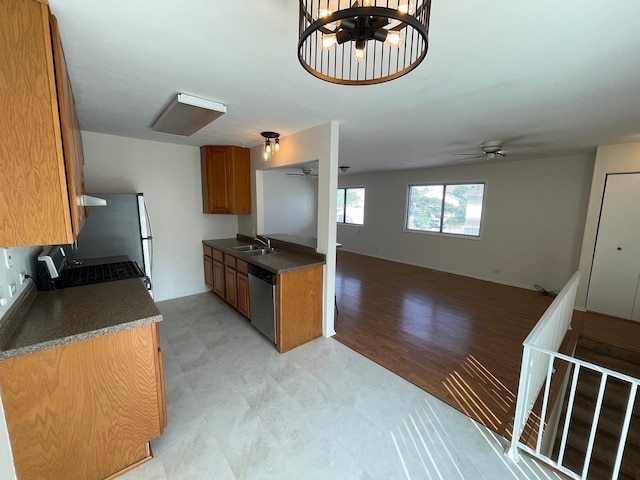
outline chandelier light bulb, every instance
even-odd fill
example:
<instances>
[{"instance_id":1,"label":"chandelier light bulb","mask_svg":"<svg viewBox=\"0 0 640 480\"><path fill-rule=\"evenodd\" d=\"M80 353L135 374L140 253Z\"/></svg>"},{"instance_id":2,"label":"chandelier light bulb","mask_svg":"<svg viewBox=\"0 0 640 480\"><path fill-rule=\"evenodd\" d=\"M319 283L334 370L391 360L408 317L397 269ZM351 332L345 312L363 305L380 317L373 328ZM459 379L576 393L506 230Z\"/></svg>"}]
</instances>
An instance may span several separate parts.
<instances>
[{"instance_id":1,"label":"chandelier light bulb","mask_svg":"<svg viewBox=\"0 0 640 480\"><path fill-rule=\"evenodd\" d=\"M398 6L398 11L405 14L409 14L413 15L415 13L415 9L412 5L411 7L407 4L403 4Z\"/></svg>"},{"instance_id":2,"label":"chandelier light bulb","mask_svg":"<svg viewBox=\"0 0 640 480\"><path fill-rule=\"evenodd\" d=\"M331 15L333 12L331 10L325 9L320 9L319 12L319 16L321 17L325 17Z\"/></svg>"},{"instance_id":3,"label":"chandelier light bulb","mask_svg":"<svg viewBox=\"0 0 640 480\"><path fill-rule=\"evenodd\" d=\"M375 6L375 0L363 0L362 2L362 6L367 7Z\"/></svg>"},{"instance_id":4,"label":"chandelier light bulb","mask_svg":"<svg viewBox=\"0 0 640 480\"><path fill-rule=\"evenodd\" d=\"M272 149L271 150L271 145L269 140L267 138L265 146L265 152L268 154L270 154Z\"/></svg>"},{"instance_id":5,"label":"chandelier light bulb","mask_svg":"<svg viewBox=\"0 0 640 480\"><path fill-rule=\"evenodd\" d=\"M397 47L401 46L403 42L403 38L400 32L398 31L393 30L389 30L387 34L386 40L385 40L388 45L392 46Z\"/></svg>"},{"instance_id":6,"label":"chandelier light bulb","mask_svg":"<svg viewBox=\"0 0 640 480\"><path fill-rule=\"evenodd\" d=\"M276 138L275 141L275 145L274 147L276 152L277 152L281 149L280 148L279 138Z\"/></svg>"},{"instance_id":7,"label":"chandelier light bulb","mask_svg":"<svg viewBox=\"0 0 640 480\"><path fill-rule=\"evenodd\" d=\"M322 40L322 48L325 49L329 49L336 45L337 41L336 34L326 34L328 35L323 35Z\"/></svg>"},{"instance_id":8,"label":"chandelier light bulb","mask_svg":"<svg viewBox=\"0 0 640 480\"><path fill-rule=\"evenodd\" d=\"M269 160L269 153L266 152L266 149L263 154L263 158L265 161Z\"/></svg>"},{"instance_id":9,"label":"chandelier light bulb","mask_svg":"<svg viewBox=\"0 0 640 480\"><path fill-rule=\"evenodd\" d=\"M354 59L358 62L360 62L364 60L366 55L364 46L360 46L356 45L354 49Z\"/></svg>"}]
</instances>

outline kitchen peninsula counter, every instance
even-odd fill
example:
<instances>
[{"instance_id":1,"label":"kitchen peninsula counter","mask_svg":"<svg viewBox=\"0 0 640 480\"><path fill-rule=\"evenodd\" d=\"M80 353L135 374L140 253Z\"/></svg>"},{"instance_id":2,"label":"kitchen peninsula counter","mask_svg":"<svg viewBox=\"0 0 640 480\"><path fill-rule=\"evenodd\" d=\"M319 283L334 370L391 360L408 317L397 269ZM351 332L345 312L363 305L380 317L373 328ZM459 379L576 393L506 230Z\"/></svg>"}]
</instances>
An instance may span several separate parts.
<instances>
[{"instance_id":1,"label":"kitchen peninsula counter","mask_svg":"<svg viewBox=\"0 0 640 480\"><path fill-rule=\"evenodd\" d=\"M162 317L142 281L136 278L71 288L40 292L31 287L25 291L25 297L15 311L0 328L0 360L32 353L105 335L161 321Z\"/></svg>"},{"instance_id":2,"label":"kitchen peninsula counter","mask_svg":"<svg viewBox=\"0 0 640 480\"><path fill-rule=\"evenodd\" d=\"M316 252L314 248L307 247L286 242L280 242L275 237L271 243L277 252L264 255L250 255L238 250L233 247L250 245L259 243L249 237L238 235L237 238L203 240L203 244L241 259L247 262L263 268L273 273L280 274L317 266L325 264L325 255Z\"/></svg>"}]
</instances>

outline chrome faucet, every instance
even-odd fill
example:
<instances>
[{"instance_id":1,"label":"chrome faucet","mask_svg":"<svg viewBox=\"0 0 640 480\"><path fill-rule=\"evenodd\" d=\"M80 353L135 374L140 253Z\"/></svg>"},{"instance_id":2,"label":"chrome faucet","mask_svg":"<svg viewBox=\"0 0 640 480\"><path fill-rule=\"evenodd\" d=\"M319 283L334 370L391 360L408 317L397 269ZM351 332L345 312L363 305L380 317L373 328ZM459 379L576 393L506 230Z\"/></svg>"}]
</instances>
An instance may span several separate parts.
<instances>
[{"instance_id":1,"label":"chrome faucet","mask_svg":"<svg viewBox=\"0 0 640 480\"><path fill-rule=\"evenodd\" d=\"M270 241L270 239L267 239L269 238L259 235L254 238L255 241L259 242L264 245L269 249L272 249Z\"/></svg>"}]
</instances>

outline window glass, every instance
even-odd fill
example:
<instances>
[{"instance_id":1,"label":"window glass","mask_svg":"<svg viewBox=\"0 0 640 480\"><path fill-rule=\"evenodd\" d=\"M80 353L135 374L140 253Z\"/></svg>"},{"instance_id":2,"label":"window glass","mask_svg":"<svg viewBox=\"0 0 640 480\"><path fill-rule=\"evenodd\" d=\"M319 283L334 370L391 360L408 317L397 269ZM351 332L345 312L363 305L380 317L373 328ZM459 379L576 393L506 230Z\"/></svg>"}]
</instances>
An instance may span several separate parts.
<instances>
[{"instance_id":1,"label":"window glass","mask_svg":"<svg viewBox=\"0 0 640 480\"><path fill-rule=\"evenodd\" d=\"M345 197L345 189L339 188L337 191L337 222L344 223L345 219Z\"/></svg>"},{"instance_id":2,"label":"window glass","mask_svg":"<svg viewBox=\"0 0 640 480\"><path fill-rule=\"evenodd\" d=\"M345 223L358 224L364 224L364 210L365 188L346 188L345 213Z\"/></svg>"},{"instance_id":3,"label":"window glass","mask_svg":"<svg viewBox=\"0 0 640 480\"><path fill-rule=\"evenodd\" d=\"M414 230L429 231L440 232L442 209L443 185L430 185L428 186L411 186L409 193L409 201L408 210L407 229Z\"/></svg>"},{"instance_id":4,"label":"window glass","mask_svg":"<svg viewBox=\"0 0 640 480\"><path fill-rule=\"evenodd\" d=\"M470 236L479 236L481 227L484 186L482 182L472 184L417 185L409 187L406 229L411 230Z\"/></svg>"},{"instance_id":5,"label":"window glass","mask_svg":"<svg viewBox=\"0 0 640 480\"><path fill-rule=\"evenodd\" d=\"M357 188L341 188L337 189L337 222L340 223L364 225L364 210L365 190L362 186Z\"/></svg>"}]
</instances>

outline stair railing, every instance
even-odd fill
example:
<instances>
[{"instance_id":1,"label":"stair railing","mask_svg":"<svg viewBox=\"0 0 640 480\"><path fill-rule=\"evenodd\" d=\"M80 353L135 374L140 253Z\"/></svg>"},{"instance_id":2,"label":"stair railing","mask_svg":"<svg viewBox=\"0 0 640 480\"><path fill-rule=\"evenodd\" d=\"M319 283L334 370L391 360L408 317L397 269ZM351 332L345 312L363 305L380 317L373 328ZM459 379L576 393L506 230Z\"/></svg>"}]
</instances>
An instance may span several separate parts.
<instances>
[{"instance_id":1,"label":"stair railing","mask_svg":"<svg viewBox=\"0 0 640 480\"><path fill-rule=\"evenodd\" d=\"M549 307L524 342L523 356L512 439L508 454L517 461L520 455L520 451L524 451L574 479L587 479L607 381L611 377L630 385L624 418L618 443L611 479L617 480L619 475L640 379L635 378L558 352L559 347L570 324L579 276L577 271ZM577 387L579 372L584 368L600 375L599 390L591 423L586 451L581 471L577 473L563 465L564 458ZM566 361L573 370L563 430L557 459L553 459L542 452L543 436L545 432L545 420L549 407L549 398L552 375L557 361ZM535 449L519 440L543 385L544 389L540 419Z\"/></svg>"},{"instance_id":2,"label":"stair railing","mask_svg":"<svg viewBox=\"0 0 640 480\"><path fill-rule=\"evenodd\" d=\"M551 374L554 363L557 360L568 362L573 370L567 407L557 460L551 458L541 452L542 439L544 432L544 421L541 420L535 449L523 443L518 443L518 447L574 479L587 479L598 425L602 408L605 387L609 378L615 378L629 385L629 392L614 464L611 479L617 480L619 474L638 388L640 380L612 370L556 352L533 346L532 349L547 357L547 370L549 374L546 378L541 419L545 418L547 410ZM600 375L599 388L589 432L588 441L581 472L575 472L563 465L569 430L569 425L572 417L573 409L579 374L581 369L587 369Z\"/></svg>"},{"instance_id":3,"label":"stair railing","mask_svg":"<svg viewBox=\"0 0 640 480\"><path fill-rule=\"evenodd\" d=\"M570 327L577 288L580 280L580 273L576 272L562 289L523 342L523 353L514 421L512 440L508 453L515 461L519 460L520 437L527 423L535 402L546 379L548 388L553 367L548 367L548 361L545 354L537 348L557 352L567 331Z\"/></svg>"}]
</instances>

